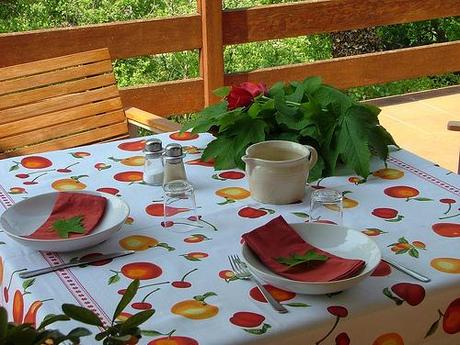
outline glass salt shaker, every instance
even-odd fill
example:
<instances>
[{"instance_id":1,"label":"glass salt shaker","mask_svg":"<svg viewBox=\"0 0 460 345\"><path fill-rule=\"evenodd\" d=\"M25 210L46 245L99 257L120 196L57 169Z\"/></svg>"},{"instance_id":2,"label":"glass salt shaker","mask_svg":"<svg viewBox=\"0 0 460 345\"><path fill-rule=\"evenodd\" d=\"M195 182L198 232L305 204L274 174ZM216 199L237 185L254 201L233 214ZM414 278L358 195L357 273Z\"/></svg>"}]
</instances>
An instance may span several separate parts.
<instances>
[{"instance_id":1,"label":"glass salt shaker","mask_svg":"<svg viewBox=\"0 0 460 345\"><path fill-rule=\"evenodd\" d=\"M156 138L148 140L145 144L144 152L145 158L143 180L146 184L158 186L162 186L163 180L164 171L163 154L164 150L163 149L161 140Z\"/></svg>"},{"instance_id":2,"label":"glass salt shaker","mask_svg":"<svg viewBox=\"0 0 460 345\"><path fill-rule=\"evenodd\" d=\"M171 143L166 146L164 154L164 174L163 185L175 180L187 180L183 159L185 155L180 144L175 143Z\"/></svg>"}]
</instances>

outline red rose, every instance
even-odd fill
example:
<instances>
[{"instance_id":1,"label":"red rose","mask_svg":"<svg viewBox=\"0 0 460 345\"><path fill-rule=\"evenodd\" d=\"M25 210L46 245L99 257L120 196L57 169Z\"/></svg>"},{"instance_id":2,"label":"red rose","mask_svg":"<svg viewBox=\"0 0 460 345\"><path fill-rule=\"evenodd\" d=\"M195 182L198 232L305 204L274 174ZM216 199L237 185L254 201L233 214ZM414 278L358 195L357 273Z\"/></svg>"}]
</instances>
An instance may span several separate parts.
<instances>
[{"instance_id":1,"label":"red rose","mask_svg":"<svg viewBox=\"0 0 460 345\"><path fill-rule=\"evenodd\" d=\"M239 107L245 107L250 105L253 101L254 97L255 97L263 93L264 94L268 93L268 90L265 85L261 83L257 84L249 82L245 82L237 86L232 86L230 93L227 97L229 111Z\"/></svg>"},{"instance_id":2,"label":"red rose","mask_svg":"<svg viewBox=\"0 0 460 345\"><path fill-rule=\"evenodd\" d=\"M251 82L244 82L239 85L239 86L247 91L254 97L259 96L257 95L264 94L264 95L268 94L268 90L265 84L261 83L256 84Z\"/></svg>"}]
</instances>

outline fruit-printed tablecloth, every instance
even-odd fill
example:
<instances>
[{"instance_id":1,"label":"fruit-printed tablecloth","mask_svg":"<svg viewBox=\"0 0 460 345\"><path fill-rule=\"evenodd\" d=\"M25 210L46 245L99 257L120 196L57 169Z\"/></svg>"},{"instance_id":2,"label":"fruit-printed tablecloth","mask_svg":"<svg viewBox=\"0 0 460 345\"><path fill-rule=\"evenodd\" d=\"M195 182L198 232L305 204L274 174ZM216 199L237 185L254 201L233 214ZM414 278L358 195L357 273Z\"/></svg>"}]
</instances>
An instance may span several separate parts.
<instances>
[{"instance_id":1,"label":"fruit-printed tablecloth","mask_svg":"<svg viewBox=\"0 0 460 345\"><path fill-rule=\"evenodd\" d=\"M199 213L205 227L193 229L186 233L175 233L162 226L162 188L142 184L143 148L145 137L4 160L0 162L0 203L5 209L24 198L51 191L96 190L117 195L129 204L132 213L125 225L112 239L94 248L74 253L35 252L16 243L5 234L0 232L0 282L2 286L2 302L16 322L37 322L49 313L60 313L61 303L79 304L94 311L107 324L119 299L132 279L140 279L141 287L135 299L119 316L120 320L141 310L153 308L157 312L142 328L153 332L141 339L140 344L212 345L263 344L360 344L381 345L460 344L460 177L402 150L392 153L386 168L382 162L374 162L372 175L366 181L356 176L329 177L312 183L309 189L327 187L341 191L344 196L344 223L372 237L385 255L430 277L431 283L421 283L382 262L370 277L355 287L337 294L321 296L298 295L269 286L271 293L291 311L282 315L274 312L251 282L237 279L229 266L227 255L240 252L240 235L282 214L290 223L303 222L308 218L306 202L284 206L262 205L251 199L244 172L235 170L215 172L210 163L200 161L201 151L211 139L211 135L159 134L165 144L175 141L185 146L187 175L195 187ZM136 250L135 254L83 268L74 268L26 280L17 277L20 270L52 265L78 257L123 250ZM92 338L85 337L83 343L93 344Z\"/></svg>"}]
</instances>

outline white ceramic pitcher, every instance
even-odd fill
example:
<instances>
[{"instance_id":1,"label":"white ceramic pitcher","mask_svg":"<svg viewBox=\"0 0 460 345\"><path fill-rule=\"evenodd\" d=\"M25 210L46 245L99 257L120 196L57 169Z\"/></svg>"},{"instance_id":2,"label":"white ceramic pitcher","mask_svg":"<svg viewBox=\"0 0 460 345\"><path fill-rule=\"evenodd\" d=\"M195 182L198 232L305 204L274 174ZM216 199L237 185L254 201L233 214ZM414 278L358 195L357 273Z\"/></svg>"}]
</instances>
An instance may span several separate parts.
<instances>
[{"instance_id":1,"label":"white ceramic pitcher","mask_svg":"<svg viewBox=\"0 0 460 345\"><path fill-rule=\"evenodd\" d=\"M310 169L315 165L318 157L317 152L313 147L306 145L302 145L294 142L278 140L271 140L254 144L247 148L246 155L241 158L246 164L246 171L248 178L252 198L259 202L271 204L287 204L302 200L305 194L305 188Z\"/></svg>"}]
</instances>

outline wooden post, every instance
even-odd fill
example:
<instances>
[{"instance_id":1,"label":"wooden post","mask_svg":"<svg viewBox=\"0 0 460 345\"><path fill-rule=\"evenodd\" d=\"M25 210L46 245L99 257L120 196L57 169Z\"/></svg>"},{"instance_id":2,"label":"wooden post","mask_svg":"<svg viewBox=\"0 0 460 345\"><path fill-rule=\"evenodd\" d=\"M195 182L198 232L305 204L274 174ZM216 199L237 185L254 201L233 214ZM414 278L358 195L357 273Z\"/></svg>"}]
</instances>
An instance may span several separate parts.
<instances>
[{"instance_id":1,"label":"wooden post","mask_svg":"<svg viewBox=\"0 0 460 345\"><path fill-rule=\"evenodd\" d=\"M197 0L198 11L201 15L202 29L202 48L200 52L200 74L204 81L204 105L207 106L220 100L212 93L214 89L218 88L224 85L224 72L222 26L222 0Z\"/></svg>"}]
</instances>

